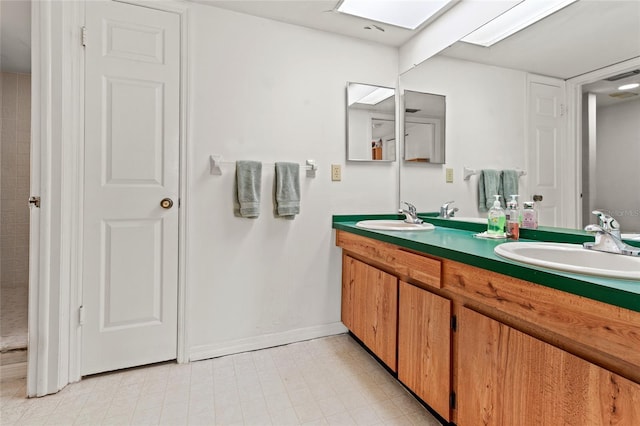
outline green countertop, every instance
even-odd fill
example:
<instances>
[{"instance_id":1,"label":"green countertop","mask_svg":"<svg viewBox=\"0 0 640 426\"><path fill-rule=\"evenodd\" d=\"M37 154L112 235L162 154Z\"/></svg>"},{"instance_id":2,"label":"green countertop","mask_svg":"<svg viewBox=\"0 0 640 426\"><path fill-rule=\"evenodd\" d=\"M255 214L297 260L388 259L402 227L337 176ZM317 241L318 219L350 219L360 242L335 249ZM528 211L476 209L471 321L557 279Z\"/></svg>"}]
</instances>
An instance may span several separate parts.
<instances>
[{"instance_id":1,"label":"green countertop","mask_svg":"<svg viewBox=\"0 0 640 426\"><path fill-rule=\"evenodd\" d=\"M502 258L494 253L495 246L509 240L494 240L475 238L474 234L486 230L486 225L475 223L439 219L430 214L419 214L420 218L437 226L433 231L375 231L356 227L357 221L369 219L400 219L398 215L349 215L333 216L333 228L393 244L427 254L459 262L596 300L617 306L640 312L640 282L634 280L612 279L564 272L528 265ZM540 228L536 230L522 229L520 241L547 241L573 243L577 244L588 241L593 241L593 236L578 230L555 228Z\"/></svg>"}]
</instances>

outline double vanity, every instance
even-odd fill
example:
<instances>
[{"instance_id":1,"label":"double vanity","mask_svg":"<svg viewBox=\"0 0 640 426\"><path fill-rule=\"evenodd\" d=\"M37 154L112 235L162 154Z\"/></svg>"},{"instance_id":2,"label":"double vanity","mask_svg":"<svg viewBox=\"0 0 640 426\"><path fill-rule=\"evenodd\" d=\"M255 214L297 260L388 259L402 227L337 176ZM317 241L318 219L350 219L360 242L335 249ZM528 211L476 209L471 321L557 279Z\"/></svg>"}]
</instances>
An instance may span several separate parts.
<instances>
[{"instance_id":1,"label":"double vanity","mask_svg":"<svg viewBox=\"0 0 640 426\"><path fill-rule=\"evenodd\" d=\"M640 280L612 278L546 268L507 259L493 251L506 241L475 238L487 225L422 216L426 224L420 229L389 229L399 221L397 215L333 216L333 226L336 230L336 244L343 249L342 290L342 320L346 327L409 389L446 421L460 425L596 425L605 424L636 425L640 416ZM524 245L536 241L554 242L553 251L565 243L580 244L594 239L582 231L542 228L523 232L520 240ZM374 229L361 221L385 226Z\"/></svg>"}]
</instances>

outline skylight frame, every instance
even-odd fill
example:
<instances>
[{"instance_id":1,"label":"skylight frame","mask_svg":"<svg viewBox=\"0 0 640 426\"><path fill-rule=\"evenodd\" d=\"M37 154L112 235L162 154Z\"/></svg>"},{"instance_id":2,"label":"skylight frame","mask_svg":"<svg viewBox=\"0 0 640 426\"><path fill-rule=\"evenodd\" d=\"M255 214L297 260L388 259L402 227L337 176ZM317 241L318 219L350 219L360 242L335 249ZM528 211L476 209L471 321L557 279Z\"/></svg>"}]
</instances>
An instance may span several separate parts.
<instances>
[{"instance_id":1,"label":"skylight frame","mask_svg":"<svg viewBox=\"0 0 640 426\"><path fill-rule=\"evenodd\" d=\"M340 0L335 10L341 13L388 25L411 30L415 30L431 18L436 15L452 3L459 0L412 0L408 1L388 0Z\"/></svg>"},{"instance_id":2,"label":"skylight frame","mask_svg":"<svg viewBox=\"0 0 640 426\"><path fill-rule=\"evenodd\" d=\"M499 42L549 16L577 1L577 0L524 0L513 7L476 30L461 39L461 41L485 47L489 47Z\"/></svg>"}]
</instances>

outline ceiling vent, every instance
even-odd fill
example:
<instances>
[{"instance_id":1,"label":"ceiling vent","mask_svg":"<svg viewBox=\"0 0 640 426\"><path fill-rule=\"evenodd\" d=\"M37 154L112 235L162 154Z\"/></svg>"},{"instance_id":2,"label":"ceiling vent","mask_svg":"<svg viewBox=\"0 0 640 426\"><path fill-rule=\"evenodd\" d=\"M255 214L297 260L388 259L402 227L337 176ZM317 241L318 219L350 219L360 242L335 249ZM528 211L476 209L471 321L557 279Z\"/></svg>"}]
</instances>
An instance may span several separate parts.
<instances>
[{"instance_id":1,"label":"ceiling vent","mask_svg":"<svg viewBox=\"0 0 640 426\"><path fill-rule=\"evenodd\" d=\"M607 81L612 81L610 82L616 81L622 79L640 74L640 69L635 69L637 70L634 70L622 73L605 79Z\"/></svg>"},{"instance_id":2,"label":"ceiling vent","mask_svg":"<svg viewBox=\"0 0 640 426\"><path fill-rule=\"evenodd\" d=\"M407 108L404 110L408 113L415 113L421 110L419 109L411 108Z\"/></svg>"},{"instance_id":3,"label":"ceiling vent","mask_svg":"<svg viewBox=\"0 0 640 426\"><path fill-rule=\"evenodd\" d=\"M634 96L638 96L638 94L633 92L626 91L624 92L620 92L610 93L609 96L618 99L624 99L629 98Z\"/></svg>"}]
</instances>

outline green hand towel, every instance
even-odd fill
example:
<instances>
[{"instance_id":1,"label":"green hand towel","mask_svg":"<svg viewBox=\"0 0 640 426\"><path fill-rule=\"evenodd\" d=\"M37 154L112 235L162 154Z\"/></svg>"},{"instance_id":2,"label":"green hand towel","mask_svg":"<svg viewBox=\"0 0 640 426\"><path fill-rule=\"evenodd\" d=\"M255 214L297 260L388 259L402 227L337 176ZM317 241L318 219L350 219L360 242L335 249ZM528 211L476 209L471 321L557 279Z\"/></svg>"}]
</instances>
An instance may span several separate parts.
<instances>
[{"instance_id":1,"label":"green hand towel","mask_svg":"<svg viewBox=\"0 0 640 426\"><path fill-rule=\"evenodd\" d=\"M480 172L480 176L478 180L478 209L482 212L488 211L493 205L494 200L494 195L501 194L500 187L501 180L500 177L500 171L491 169L485 169Z\"/></svg>"},{"instance_id":2,"label":"green hand towel","mask_svg":"<svg viewBox=\"0 0 640 426\"><path fill-rule=\"evenodd\" d=\"M501 177L501 193L503 202L512 198L509 196L519 194L518 190L519 180L519 173L515 170L503 170Z\"/></svg>"},{"instance_id":3,"label":"green hand towel","mask_svg":"<svg viewBox=\"0 0 640 426\"><path fill-rule=\"evenodd\" d=\"M261 172L262 163L255 161L236 161L236 168L237 197L239 205L239 216L249 218L258 218L260 211Z\"/></svg>"},{"instance_id":4,"label":"green hand towel","mask_svg":"<svg viewBox=\"0 0 640 426\"><path fill-rule=\"evenodd\" d=\"M294 216L300 212L300 195L299 172L300 167L298 163L275 162L276 182L275 198L276 202L276 212L278 216L285 217L289 217Z\"/></svg>"}]
</instances>

